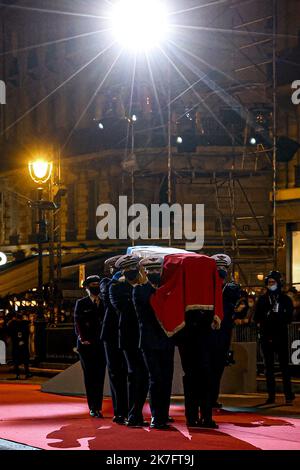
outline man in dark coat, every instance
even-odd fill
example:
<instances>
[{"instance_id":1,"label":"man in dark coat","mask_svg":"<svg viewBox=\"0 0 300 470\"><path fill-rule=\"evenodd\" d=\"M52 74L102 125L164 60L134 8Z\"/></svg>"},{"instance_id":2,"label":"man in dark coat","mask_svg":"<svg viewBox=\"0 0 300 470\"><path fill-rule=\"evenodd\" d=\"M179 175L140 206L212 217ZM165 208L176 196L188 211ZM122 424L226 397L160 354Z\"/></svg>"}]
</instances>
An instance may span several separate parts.
<instances>
[{"instance_id":1,"label":"man in dark coat","mask_svg":"<svg viewBox=\"0 0 300 470\"><path fill-rule=\"evenodd\" d=\"M105 313L101 335L104 345L112 398L114 413L113 421L119 424L125 424L128 414L127 379L127 370L125 358L123 353L119 346L119 317L111 303L109 297L109 290L111 285L118 282L113 276L116 274L115 263L121 256L116 256L106 260L104 264L104 272L107 276L100 281L100 296L105 308Z\"/></svg>"},{"instance_id":2,"label":"man in dark coat","mask_svg":"<svg viewBox=\"0 0 300 470\"><path fill-rule=\"evenodd\" d=\"M150 304L150 298L160 283L160 278L163 260L160 258L146 258L140 262L140 269L144 282L135 286L133 290L133 300L138 318L140 331L140 337L139 346L142 350L149 373L150 382L149 386L150 398L150 405L152 417L150 427L157 429L168 429L169 412L172 384L174 365L174 343L173 339L167 336L160 325Z\"/></svg>"},{"instance_id":3,"label":"man in dark coat","mask_svg":"<svg viewBox=\"0 0 300 470\"><path fill-rule=\"evenodd\" d=\"M143 409L147 396L149 385L148 373L141 350L139 348L139 325L132 298L133 286L139 283L139 258L131 255L125 255L116 262L116 269L121 270L123 275L118 282L112 284L109 290L110 302L119 316L119 345L123 352L127 363L128 383L128 419L126 425L136 427L147 426L148 424L143 417Z\"/></svg>"},{"instance_id":4,"label":"man in dark coat","mask_svg":"<svg viewBox=\"0 0 300 470\"><path fill-rule=\"evenodd\" d=\"M228 356L230 348L232 333L234 322L236 305L241 296L241 287L233 281L226 282L228 275L228 271L231 265L231 260L229 256L225 254L218 254L211 256L216 262L219 275L223 282L223 306L224 316L219 330L212 330L211 334L212 346L211 355L212 353L212 380L211 384L212 390L212 399L213 407L217 408L221 408L222 406L218 401L221 381L225 366L228 364Z\"/></svg>"},{"instance_id":5,"label":"man in dark coat","mask_svg":"<svg viewBox=\"0 0 300 470\"><path fill-rule=\"evenodd\" d=\"M254 320L257 324L259 328L261 346L264 358L266 379L267 383L268 397L266 404L275 404L276 388L274 373L274 354L277 353L282 374L284 392L287 405L291 405L295 397L292 391L289 369L288 330L288 324L292 322L293 306L291 299L287 295L282 293L282 285L281 274L277 271L272 271L265 277L265 284L267 288L267 292L258 299L254 316Z\"/></svg>"},{"instance_id":6,"label":"man in dark coat","mask_svg":"<svg viewBox=\"0 0 300 470\"><path fill-rule=\"evenodd\" d=\"M28 378L32 376L29 369L29 323L27 320L23 320L23 316L22 312L18 312L15 316L8 324L8 334L11 338L12 342L12 357L15 369L16 379L20 379L20 371L19 366L23 364L24 365L25 377Z\"/></svg>"},{"instance_id":7,"label":"man in dark coat","mask_svg":"<svg viewBox=\"0 0 300 470\"><path fill-rule=\"evenodd\" d=\"M106 365L106 360L103 342L100 338L104 315L104 306L99 296L100 290L100 277L96 275L88 277L84 283L88 296L77 301L75 308L74 315L75 331L77 335L77 347L83 372L87 399L91 417L102 418L102 409L103 393Z\"/></svg>"}]
</instances>

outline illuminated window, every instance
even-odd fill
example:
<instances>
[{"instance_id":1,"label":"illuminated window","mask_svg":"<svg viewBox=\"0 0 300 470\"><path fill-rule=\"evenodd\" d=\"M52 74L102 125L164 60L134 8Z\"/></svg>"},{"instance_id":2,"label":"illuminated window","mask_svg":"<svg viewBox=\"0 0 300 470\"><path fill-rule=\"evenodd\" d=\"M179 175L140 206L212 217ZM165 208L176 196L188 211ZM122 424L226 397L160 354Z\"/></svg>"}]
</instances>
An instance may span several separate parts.
<instances>
[{"instance_id":1,"label":"illuminated window","mask_svg":"<svg viewBox=\"0 0 300 470\"><path fill-rule=\"evenodd\" d=\"M295 284L300 284L300 231L294 231L292 234L292 283Z\"/></svg>"}]
</instances>

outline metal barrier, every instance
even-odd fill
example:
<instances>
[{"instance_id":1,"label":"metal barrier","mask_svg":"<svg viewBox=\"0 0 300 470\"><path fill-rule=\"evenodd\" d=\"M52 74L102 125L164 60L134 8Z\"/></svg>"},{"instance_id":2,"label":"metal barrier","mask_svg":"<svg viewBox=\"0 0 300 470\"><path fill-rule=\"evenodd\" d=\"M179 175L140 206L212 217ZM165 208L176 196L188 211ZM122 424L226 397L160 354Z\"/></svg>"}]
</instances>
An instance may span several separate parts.
<instances>
[{"instance_id":1,"label":"metal barrier","mask_svg":"<svg viewBox=\"0 0 300 470\"><path fill-rule=\"evenodd\" d=\"M76 343L76 337L73 324L67 324L65 325L60 325L56 327L47 327L46 332L46 358L48 361L63 362L74 362L78 360L78 356L74 350Z\"/></svg>"},{"instance_id":2,"label":"metal barrier","mask_svg":"<svg viewBox=\"0 0 300 470\"><path fill-rule=\"evenodd\" d=\"M257 342L259 345L258 332L258 328L254 325L249 325L237 325L234 327L232 339L233 342ZM292 361L292 357L295 352L295 349L299 348L299 362L300 360L300 322L293 323L288 326L288 340L290 355L290 365L300 365ZM260 346L257 349L257 365L263 364L263 358Z\"/></svg>"},{"instance_id":3,"label":"metal barrier","mask_svg":"<svg viewBox=\"0 0 300 470\"><path fill-rule=\"evenodd\" d=\"M60 325L54 328L50 327L44 328L42 337L43 347L45 351L43 355L48 360L71 362L71 363L78 359L78 356L74 350L76 343L76 338L73 324L66 324L64 325ZM237 343L244 342L254 342L258 344L257 351L257 366L263 365L263 357L259 345L257 325L236 325L233 330L232 341ZM296 366L300 369L300 322L296 323L293 323L288 326L288 339L290 355L289 356L291 365Z\"/></svg>"},{"instance_id":4,"label":"metal barrier","mask_svg":"<svg viewBox=\"0 0 300 470\"><path fill-rule=\"evenodd\" d=\"M6 364L6 345L4 341L2 340L0 340L0 365Z\"/></svg>"}]
</instances>

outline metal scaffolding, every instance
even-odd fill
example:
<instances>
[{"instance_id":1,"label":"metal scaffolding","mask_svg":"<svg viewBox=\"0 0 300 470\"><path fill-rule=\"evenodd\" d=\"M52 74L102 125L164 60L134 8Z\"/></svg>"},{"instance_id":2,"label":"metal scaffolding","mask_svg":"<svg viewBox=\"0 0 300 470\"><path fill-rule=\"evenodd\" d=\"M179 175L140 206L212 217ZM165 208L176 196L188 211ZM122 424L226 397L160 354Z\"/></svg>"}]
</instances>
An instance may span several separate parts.
<instances>
[{"instance_id":1,"label":"metal scaffolding","mask_svg":"<svg viewBox=\"0 0 300 470\"><path fill-rule=\"evenodd\" d=\"M168 114L168 129L169 133L167 154L168 158L167 173L169 203L176 202L176 189L170 187L174 178L179 185L186 176L199 184L206 184L207 178L215 189L215 203L219 226L220 239L212 248L226 251L232 256L234 263L233 270L246 286L251 283L242 265L249 263L262 263L266 269L277 267L277 228L276 224L277 138L276 110L277 106L276 72L277 0L268 0L263 3L259 0L243 1L230 0L222 7L227 9L231 18L231 35L226 34L216 27L216 32L231 46L232 52L231 73L235 80L235 85L227 92L235 103L239 102L242 110L244 125L242 148L242 157L239 152L241 145L234 141L234 130L228 128L227 133L233 144L227 146L227 157L231 162L231 167L227 169L217 167L213 170L203 171L196 169L178 169L170 162L170 154L173 160L176 156L171 147L171 109ZM267 224L265 215L260 214L245 186L247 179L262 175L268 176L270 197L272 205L271 224ZM255 147L249 145L249 139L255 131L255 117L251 110L256 103L251 104L251 96L263 96L262 105L271 111L268 126L268 139L258 143ZM134 171L135 183L140 178L146 178L156 174L143 167L142 161L140 167ZM242 220L254 222L257 234L253 235L246 233L241 226ZM239 214L238 207L242 198L248 213ZM224 222L230 218L230 231L226 233ZM252 247L250 255L245 254L245 246ZM220 9L215 17L220 19ZM165 176L161 173L160 178L164 180ZM272 225L271 233L268 225Z\"/></svg>"}]
</instances>

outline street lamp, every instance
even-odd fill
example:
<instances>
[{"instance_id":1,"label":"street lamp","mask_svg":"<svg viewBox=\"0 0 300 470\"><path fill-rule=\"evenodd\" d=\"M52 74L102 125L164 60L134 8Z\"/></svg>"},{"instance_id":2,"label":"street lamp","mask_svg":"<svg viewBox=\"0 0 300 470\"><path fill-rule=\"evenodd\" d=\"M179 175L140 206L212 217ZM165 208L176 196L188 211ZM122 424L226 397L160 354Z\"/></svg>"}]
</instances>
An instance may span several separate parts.
<instances>
[{"instance_id":1,"label":"street lamp","mask_svg":"<svg viewBox=\"0 0 300 470\"><path fill-rule=\"evenodd\" d=\"M7 262L7 257L5 253L1 252L0 253L0 266L2 266L6 264Z\"/></svg>"},{"instance_id":2,"label":"street lamp","mask_svg":"<svg viewBox=\"0 0 300 470\"><path fill-rule=\"evenodd\" d=\"M52 162L49 162L43 159L40 158L36 160L29 162L28 166L30 175L33 181L38 184L44 184L50 179L52 172L53 166Z\"/></svg>"},{"instance_id":3,"label":"street lamp","mask_svg":"<svg viewBox=\"0 0 300 470\"><path fill-rule=\"evenodd\" d=\"M44 215L44 209L45 211L44 202L42 198L43 194L43 185L47 183L51 176L53 167L53 163L39 157L37 160L29 162L28 166L29 170L29 174L33 181L39 185L37 189L38 196L36 203L30 204L38 209L38 281L38 315L42 315L43 301L43 243L45 240L45 231L46 223Z\"/></svg>"}]
</instances>

